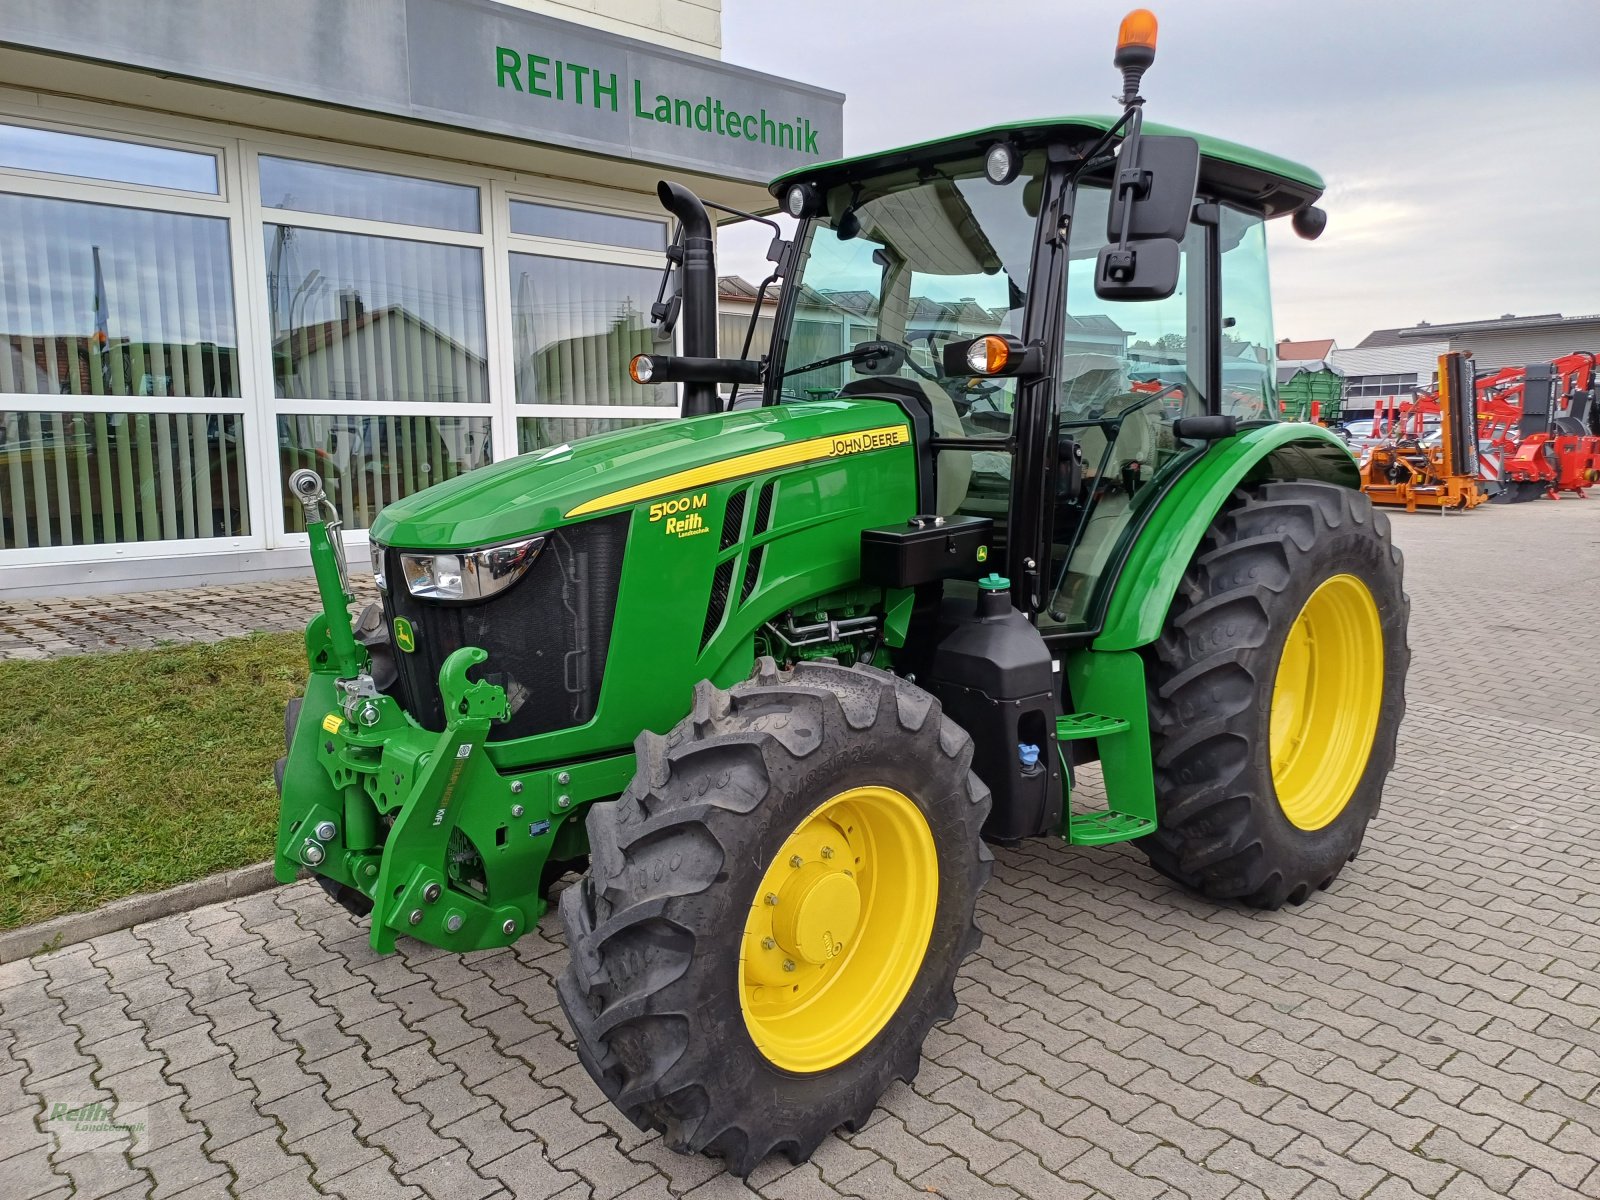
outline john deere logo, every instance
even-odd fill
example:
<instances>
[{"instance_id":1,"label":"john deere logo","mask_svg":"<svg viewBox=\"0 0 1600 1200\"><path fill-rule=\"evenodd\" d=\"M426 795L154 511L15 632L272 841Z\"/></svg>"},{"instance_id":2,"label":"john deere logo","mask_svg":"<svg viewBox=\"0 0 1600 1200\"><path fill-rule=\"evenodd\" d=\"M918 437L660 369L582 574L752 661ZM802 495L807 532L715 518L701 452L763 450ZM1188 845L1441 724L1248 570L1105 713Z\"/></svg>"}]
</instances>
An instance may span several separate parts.
<instances>
[{"instance_id":1,"label":"john deere logo","mask_svg":"<svg viewBox=\"0 0 1600 1200\"><path fill-rule=\"evenodd\" d=\"M403 617L396 617L393 626L395 644L401 651L409 654L415 651L415 640L413 628L409 620Z\"/></svg>"},{"instance_id":2,"label":"john deere logo","mask_svg":"<svg viewBox=\"0 0 1600 1200\"><path fill-rule=\"evenodd\" d=\"M976 557L976 561L981 564L986 562L988 557L988 546L981 546L977 548Z\"/></svg>"}]
</instances>

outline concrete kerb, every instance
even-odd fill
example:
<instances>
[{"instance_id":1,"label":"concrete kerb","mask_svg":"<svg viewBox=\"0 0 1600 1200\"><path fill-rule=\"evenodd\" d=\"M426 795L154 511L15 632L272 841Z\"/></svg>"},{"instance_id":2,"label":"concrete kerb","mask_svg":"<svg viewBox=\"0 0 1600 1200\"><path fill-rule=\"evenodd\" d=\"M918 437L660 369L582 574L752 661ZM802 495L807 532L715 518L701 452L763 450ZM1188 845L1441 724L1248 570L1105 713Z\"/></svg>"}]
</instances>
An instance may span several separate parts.
<instances>
[{"instance_id":1,"label":"concrete kerb","mask_svg":"<svg viewBox=\"0 0 1600 1200\"><path fill-rule=\"evenodd\" d=\"M263 891L275 885L271 861L219 873L158 892L140 894L117 900L91 912L74 913L0 933L0 965L88 940L103 934L202 906Z\"/></svg>"}]
</instances>

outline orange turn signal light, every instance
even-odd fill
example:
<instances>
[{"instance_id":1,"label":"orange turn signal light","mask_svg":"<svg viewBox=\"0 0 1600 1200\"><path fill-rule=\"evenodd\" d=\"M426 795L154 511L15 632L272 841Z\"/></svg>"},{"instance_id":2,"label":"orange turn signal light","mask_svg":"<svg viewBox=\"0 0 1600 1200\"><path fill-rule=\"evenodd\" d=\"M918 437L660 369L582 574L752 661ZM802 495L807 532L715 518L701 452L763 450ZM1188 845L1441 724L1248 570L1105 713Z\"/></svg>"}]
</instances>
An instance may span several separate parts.
<instances>
[{"instance_id":1,"label":"orange turn signal light","mask_svg":"<svg viewBox=\"0 0 1600 1200\"><path fill-rule=\"evenodd\" d=\"M988 335L974 340L968 348L966 356L969 368L977 375L993 375L1004 369L1011 357L1011 350L1006 339L996 335Z\"/></svg>"},{"instance_id":2,"label":"orange turn signal light","mask_svg":"<svg viewBox=\"0 0 1600 1200\"><path fill-rule=\"evenodd\" d=\"M637 384L644 385L650 383L654 374L654 365L649 355L640 354L633 357L629 364L628 370L630 378Z\"/></svg>"},{"instance_id":3,"label":"orange turn signal light","mask_svg":"<svg viewBox=\"0 0 1600 1200\"><path fill-rule=\"evenodd\" d=\"M1158 22L1152 11L1141 8L1130 11L1124 18L1119 28L1117 47L1118 51L1132 47L1143 47L1153 51L1156 47L1157 41Z\"/></svg>"}]
</instances>

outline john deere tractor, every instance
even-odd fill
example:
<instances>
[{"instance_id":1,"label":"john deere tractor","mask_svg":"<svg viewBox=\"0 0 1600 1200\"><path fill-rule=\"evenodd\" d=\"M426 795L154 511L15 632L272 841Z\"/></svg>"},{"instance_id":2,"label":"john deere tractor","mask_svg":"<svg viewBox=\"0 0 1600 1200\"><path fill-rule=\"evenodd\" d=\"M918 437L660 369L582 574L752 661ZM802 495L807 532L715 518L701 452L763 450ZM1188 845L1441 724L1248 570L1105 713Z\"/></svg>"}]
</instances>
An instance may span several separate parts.
<instances>
[{"instance_id":1,"label":"john deere tractor","mask_svg":"<svg viewBox=\"0 0 1600 1200\"><path fill-rule=\"evenodd\" d=\"M1018 122L795 171L770 187L797 229L771 246L777 313L761 357L718 357L714 228L701 201L671 182L659 194L680 224L656 315L683 353L633 359L635 381L681 383L683 418L577 441L498 463L388 505L370 529L380 602L353 621L338 528L316 475L297 474L324 611L307 630L307 693L289 712L276 866L283 882L308 869L337 900L370 921L372 947L387 952L402 935L460 952L507 946L538 923L556 884L571 957L559 993L584 1065L623 1113L679 1150L720 1154L741 1175L775 1149L799 1161L833 1128L859 1126L891 1081L914 1076L928 1029L953 1012L956 971L979 941L973 906L992 869L986 844L1052 837L1086 847L1131 840L1158 871L1206 896L1271 909L1326 889L1359 848L1394 758L1408 656L1400 558L1344 444L1326 429L1277 418L1264 224L1280 217L1313 238L1324 223L1314 171L1241 145L1144 124L1140 80L1154 56L1155 19L1141 9L1122 25L1122 114Z\"/></svg>"}]
</instances>

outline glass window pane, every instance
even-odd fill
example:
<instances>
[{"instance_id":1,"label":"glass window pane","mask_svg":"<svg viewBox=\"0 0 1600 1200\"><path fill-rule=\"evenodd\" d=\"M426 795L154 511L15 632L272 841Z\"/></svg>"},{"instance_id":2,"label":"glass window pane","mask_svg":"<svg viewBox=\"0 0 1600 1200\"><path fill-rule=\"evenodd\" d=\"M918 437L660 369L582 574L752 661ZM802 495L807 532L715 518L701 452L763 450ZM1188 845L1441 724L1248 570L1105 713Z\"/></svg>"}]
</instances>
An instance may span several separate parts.
<instances>
[{"instance_id":1,"label":"glass window pane","mask_svg":"<svg viewBox=\"0 0 1600 1200\"><path fill-rule=\"evenodd\" d=\"M287 490L287 480L292 471L306 466L322 476L328 493L348 529L367 528L384 505L492 461L490 418L486 416L421 417L398 415L326 415L280 415L277 419L280 478L279 489L287 532L305 532L304 511Z\"/></svg>"},{"instance_id":2,"label":"glass window pane","mask_svg":"<svg viewBox=\"0 0 1600 1200\"><path fill-rule=\"evenodd\" d=\"M351 168L261 155L259 161L261 202L265 208L284 209L447 229L473 233L480 232L478 188L472 186L440 182L365 169Z\"/></svg>"},{"instance_id":3,"label":"glass window pane","mask_svg":"<svg viewBox=\"0 0 1600 1200\"><path fill-rule=\"evenodd\" d=\"M584 262L525 254L511 254L510 265L517 403L676 406L675 385L638 386L627 374L628 363L637 353L671 353L671 342L657 342L648 314L660 280L655 269Z\"/></svg>"},{"instance_id":4,"label":"glass window pane","mask_svg":"<svg viewBox=\"0 0 1600 1200\"><path fill-rule=\"evenodd\" d=\"M1223 206L1218 232L1221 255L1221 290L1224 319L1231 322L1222 332L1222 383L1221 412L1243 420L1275 419L1281 414L1276 395L1276 354L1267 263L1265 223L1261 218Z\"/></svg>"},{"instance_id":5,"label":"glass window pane","mask_svg":"<svg viewBox=\"0 0 1600 1200\"><path fill-rule=\"evenodd\" d=\"M265 227L268 297L276 396L281 398L375 401L485 403L489 400L482 255L480 249L270 224Z\"/></svg>"},{"instance_id":6,"label":"glass window pane","mask_svg":"<svg viewBox=\"0 0 1600 1200\"><path fill-rule=\"evenodd\" d=\"M216 159L214 155L23 126L0 124L0 167L215 194L219 191Z\"/></svg>"},{"instance_id":7,"label":"glass window pane","mask_svg":"<svg viewBox=\"0 0 1600 1200\"><path fill-rule=\"evenodd\" d=\"M233 536L249 533L242 416L236 414L108 413L0 410L0 549Z\"/></svg>"},{"instance_id":8,"label":"glass window pane","mask_svg":"<svg viewBox=\"0 0 1600 1200\"><path fill-rule=\"evenodd\" d=\"M1041 623L1069 628L1085 628L1100 605L1126 534L1161 489L1153 484L1197 450L1173 434L1174 420L1206 412L1207 345L1202 277L1206 248L1203 228L1192 223L1182 243L1179 286L1168 299L1139 302L1098 298L1093 287L1097 253L1105 243L1110 192L1105 188L1083 186L1077 192L1067 284L1068 316L1058 406L1061 433L1073 436L1083 454L1083 482L1078 491L1058 494L1057 543L1052 550L1053 594ZM1224 363L1224 387L1231 386L1231 368Z\"/></svg>"},{"instance_id":9,"label":"glass window pane","mask_svg":"<svg viewBox=\"0 0 1600 1200\"><path fill-rule=\"evenodd\" d=\"M47 198L0 194L0 393L194 397L238 396L237 344L227 220Z\"/></svg>"},{"instance_id":10,"label":"glass window pane","mask_svg":"<svg viewBox=\"0 0 1600 1200\"><path fill-rule=\"evenodd\" d=\"M666 226L664 222L555 206L512 201L510 205L511 231L515 234L546 237L663 252L666 245Z\"/></svg>"},{"instance_id":11,"label":"glass window pane","mask_svg":"<svg viewBox=\"0 0 1600 1200\"><path fill-rule=\"evenodd\" d=\"M662 418L645 417L641 418L619 417L571 418L541 416L537 417L519 417L517 422L519 455L601 434L655 423Z\"/></svg>"}]
</instances>

